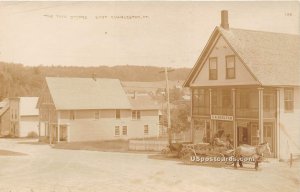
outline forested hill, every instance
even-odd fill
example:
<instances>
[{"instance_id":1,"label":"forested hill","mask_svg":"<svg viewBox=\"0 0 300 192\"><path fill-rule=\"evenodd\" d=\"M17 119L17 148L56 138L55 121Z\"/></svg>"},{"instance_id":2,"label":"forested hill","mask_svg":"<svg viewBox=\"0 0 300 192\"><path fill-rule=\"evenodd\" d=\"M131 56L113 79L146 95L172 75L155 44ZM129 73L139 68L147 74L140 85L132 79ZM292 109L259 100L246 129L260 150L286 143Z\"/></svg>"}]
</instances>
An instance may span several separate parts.
<instances>
[{"instance_id":1,"label":"forested hill","mask_svg":"<svg viewBox=\"0 0 300 192\"><path fill-rule=\"evenodd\" d=\"M118 66L110 67L106 66L92 67L74 67L52 66L44 66L32 67L24 66L21 64L16 64L0 62L0 100L6 97L29 96L37 96L39 95L46 76L67 77L93 77L93 75L99 78L117 78L123 81L159 81L164 80L164 73L159 72L164 70L160 67L140 66ZM191 68L177 68L169 74L169 80L184 80L190 72Z\"/></svg>"}]
</instances>

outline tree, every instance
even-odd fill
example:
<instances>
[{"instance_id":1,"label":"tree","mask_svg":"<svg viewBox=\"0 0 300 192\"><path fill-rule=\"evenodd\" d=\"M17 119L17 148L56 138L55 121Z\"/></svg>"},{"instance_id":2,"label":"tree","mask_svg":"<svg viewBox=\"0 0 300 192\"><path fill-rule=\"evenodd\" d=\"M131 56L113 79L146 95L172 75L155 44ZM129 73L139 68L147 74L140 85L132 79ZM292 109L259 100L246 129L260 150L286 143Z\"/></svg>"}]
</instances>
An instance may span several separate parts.
<instances>
[{"instance_id":1,"label":"tree","mask_svg":"<svg viewBox=\"0 0 300 192\"><path fill-rule=\"evenodd\" d=\"M190 117L190 107L188 103L178 103L173 109L172 107L171 114L171 119L172 131L175 132L179 132L184 131L190 128L189 115Z\"/></svg>"}]
</instances>

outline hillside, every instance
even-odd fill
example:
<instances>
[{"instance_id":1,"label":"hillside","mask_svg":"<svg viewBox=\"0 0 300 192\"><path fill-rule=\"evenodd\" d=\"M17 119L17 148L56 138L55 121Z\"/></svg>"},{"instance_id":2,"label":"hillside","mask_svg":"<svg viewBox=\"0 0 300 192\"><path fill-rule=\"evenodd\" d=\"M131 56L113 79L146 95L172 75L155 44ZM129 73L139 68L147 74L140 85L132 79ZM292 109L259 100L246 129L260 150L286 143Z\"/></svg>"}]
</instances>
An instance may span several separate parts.
<instances>
[{"instance_id":1,"label":"hillside","mask_svg":"<svg viewBox=\"0 0 300 192\"><path fill-rule=\"evenodd\" d=\"M91 77L95 76L99 78L117 78L123 81L145 82L158 81L163 81L165 77L164 78L164 73L159 73L164 69L160 67L140 66L118 66L110 67L106 66L92 67L75 67L53 66L46 66L30 67L19 64L0 62L0 100L6 97L27 96L38 96L40 92L46 76L67 77ZM175 81L183 81L187 76L191 69L187 68L176 68L173 72L169 73L169 79Z\"/></svg>"}]
</instances>

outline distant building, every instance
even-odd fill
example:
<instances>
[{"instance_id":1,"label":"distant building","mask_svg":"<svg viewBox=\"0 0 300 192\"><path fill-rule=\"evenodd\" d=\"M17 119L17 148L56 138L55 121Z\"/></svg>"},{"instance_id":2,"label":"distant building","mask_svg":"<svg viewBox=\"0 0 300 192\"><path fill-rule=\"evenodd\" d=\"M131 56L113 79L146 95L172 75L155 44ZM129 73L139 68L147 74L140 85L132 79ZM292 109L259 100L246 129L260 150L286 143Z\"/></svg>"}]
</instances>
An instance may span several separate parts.
<instances>
[{"instance_id":1,"label":"distant building","mask_svg":"<svg viewBox=\"0 0 300 192\"><path fill-rule=\"evenodd\" d=\"M119 80L115 79L87 78L65 78L47 77L43 92L39 99L38 104L40 115L40 139L45 139L54 142L66 141L70 142L75 141L93 141L138 138L159 136L159 119L158 115L159 107L151 98L144 96L127 96Z\"/></svg>"},{"instance_id":2,"label":"distant building","mask_svg":"<svg viewBox=\"0 0 300 192\"><path fill-rule=\"evenodd\" d=\"M20 110L19 115L20 113L19 122L20 127L19 132L19 137L36 136L38 136L39 113L39 112L37 108L36 109L38 98L39 97L20 97L20 103L19 108Z\"/></svg>"},{"instance_id":3,"label":"distant building","mask_svg":"<svg viewBox=\"0 0 300 192\"><path fill-rule=\"evenodd\" d=\"M233 140L235 147L244 144L255 145L268 141L271 147L272 156L282 159L287 159L290 153L299 154L300 150L300 65L300 35L294 35L229 28L227 12L223 10L222 17L221 26L215 28L199 58L185 82L184 86L192 89L192 120L194 132L194 142L202 142L202 138L211 138L215 135L224 139L228 136Z\"/></svg>"},{"instance_id":4,"label":"distant building","mask_svg":"<svg viewBox=\"0 0 300 192\"><path fill-rule=\"evenodd\" d=\"M17 97L15 98L7 98L0 102L0 135L2 136L23 137L27 137L30 132L32 136L37 135L38 131L38 111L36 108L38 97Z\"/></svg>"},{"instance_id":5,"label":"distant building","mask_svg":"<svg viewBox=\"0 0 300 192\"><path fill-rule=\"evenodd\" d=\"M0 102L0 135L3 136L7 136L18 137L19 135L19 103L20 99L18 98L7 98Z\"/></svg>"}]
</instances>

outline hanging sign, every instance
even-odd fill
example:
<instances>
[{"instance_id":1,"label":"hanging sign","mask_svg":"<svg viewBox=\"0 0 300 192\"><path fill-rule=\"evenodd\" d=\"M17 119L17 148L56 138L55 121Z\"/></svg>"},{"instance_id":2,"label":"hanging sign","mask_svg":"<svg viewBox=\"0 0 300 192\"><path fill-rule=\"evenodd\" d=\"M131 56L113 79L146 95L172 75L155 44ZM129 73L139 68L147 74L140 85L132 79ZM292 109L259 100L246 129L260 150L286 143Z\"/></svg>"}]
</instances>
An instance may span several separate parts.
<instances>
[{"instance_id":1,"label":"hanging sign","mask_svg":"<svg viewBox=\"0 0 300 192\"><path fill-rule=\"evenodd\" d=\"M214 120L218 120L229 121L233 121L233 116L219 115L211 115L211 119Z\"/></svg>"}]
</instances>

